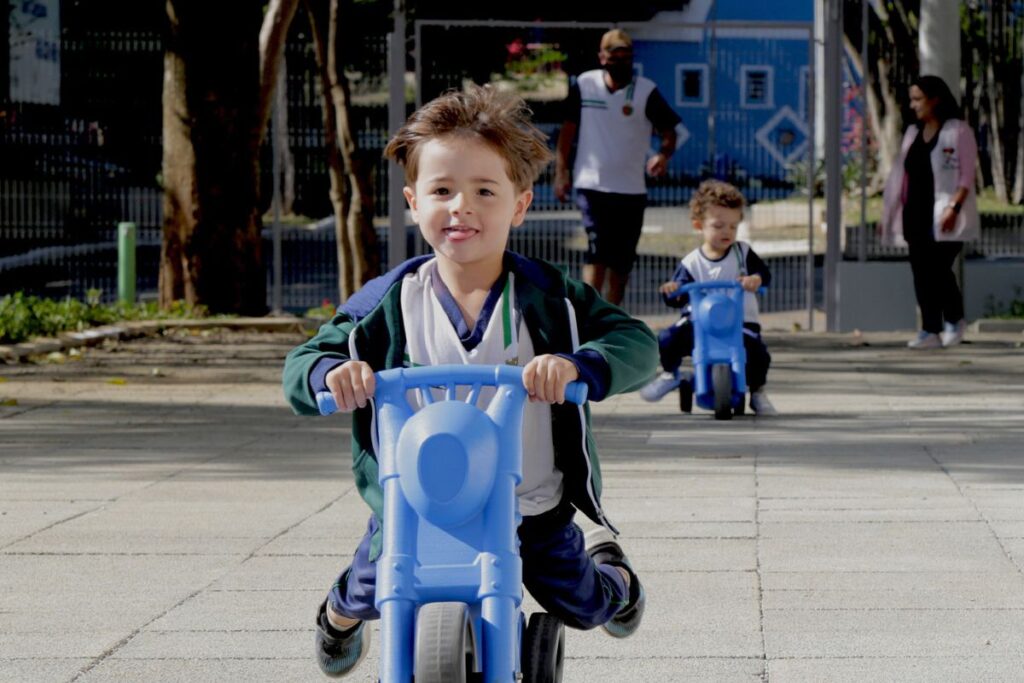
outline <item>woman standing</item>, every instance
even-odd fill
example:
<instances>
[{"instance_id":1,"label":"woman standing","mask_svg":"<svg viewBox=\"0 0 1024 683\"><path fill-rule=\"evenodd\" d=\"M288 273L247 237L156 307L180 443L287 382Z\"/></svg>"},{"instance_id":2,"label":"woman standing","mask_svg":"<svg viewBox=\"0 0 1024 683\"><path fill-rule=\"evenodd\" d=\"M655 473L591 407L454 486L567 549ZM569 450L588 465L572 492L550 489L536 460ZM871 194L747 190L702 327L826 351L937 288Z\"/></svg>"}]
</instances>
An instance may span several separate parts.
<instances>
[{"instance_id":1,"label":"woman standing","mask_svg":"<svg viewBox=\"0 0 1024 683\"><path fill-rule=\"evenodd\" d=\"M957 101L944 81L937 76L920 76L909 88L910 106L918 121L905 132L900 154L886 183L882 221L883 243L892 246L908 245L916 297L921 315L921 331L907 346L916 349L929 349L952 346L962 341L966 325L962 295L951 267L966 241L978 238L979 224L974 187L977 148L973 131L960 117Z\"/></svg>"}]
</instances>

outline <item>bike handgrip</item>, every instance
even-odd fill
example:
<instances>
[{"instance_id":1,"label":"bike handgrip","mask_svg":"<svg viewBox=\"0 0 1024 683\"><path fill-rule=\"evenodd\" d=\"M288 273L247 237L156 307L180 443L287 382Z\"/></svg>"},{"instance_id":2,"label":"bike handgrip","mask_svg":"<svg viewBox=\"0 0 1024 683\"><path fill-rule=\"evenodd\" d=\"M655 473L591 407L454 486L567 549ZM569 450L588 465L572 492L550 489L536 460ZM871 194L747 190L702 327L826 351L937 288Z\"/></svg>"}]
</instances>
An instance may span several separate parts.
<instances>
[{"instance_id":1,"label":"bike handgrip","mask_svg":"<svg viewBox=\"0 0 1024 683\"><path fill-rule=\"evenodd\" d=\"M579 405L583 405L587 401L588 389L586 383L579 381L575 381L567 384L565 391L565 397L566 401Z\"/></svg>"},{"instance_id":2,"label":"bike handgrip","mask_svg":"<svg viewBox=\"0 0 1024 683\"><path fill-rule=\"evenodd\" d=\"M317 392L315 397L319 411L322 416L327 416L337 412L337 404L332 394L328 391Z\"/></svg>"},{"instance_id":3,"label":"bike handgrip","mask_svg":"<svg viewBox=\"0 0 1024 683\"><path fill-rule=\"evenodd\" d=\"M565 392L565 400L578 405L582 405L587 401L588 389L586 383L579 381L569 383L566 387ZM327 391L322 391L317 393L315 397L319 411L322 416L327 416L337 412L337 404L332 394Z\"/></svg>"},{"instance_id":4,"label":"bike handgrip","mask_svg":"<svg viewBox=\"0 0 1024 683\"><path fill-rule=\"evenodd\" d=\"M732 281L706 281L704 282L692 282L685 285L681 285L674 291L666 295L669 298L677 298L683 294L695 289L722 288L726 288L739 287L739 284ZM757 289L756 293L763 296L767 291L767 287L762 285Z\"/></svg>"}]
</instances>

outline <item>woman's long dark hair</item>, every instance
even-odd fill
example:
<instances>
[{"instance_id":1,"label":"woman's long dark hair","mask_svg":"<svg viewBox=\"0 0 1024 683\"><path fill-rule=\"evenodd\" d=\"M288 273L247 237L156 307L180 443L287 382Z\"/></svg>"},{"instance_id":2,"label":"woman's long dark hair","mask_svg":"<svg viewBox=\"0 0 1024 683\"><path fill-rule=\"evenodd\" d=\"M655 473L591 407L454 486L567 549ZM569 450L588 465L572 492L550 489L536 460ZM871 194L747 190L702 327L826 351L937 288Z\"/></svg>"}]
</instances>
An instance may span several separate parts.
<instances>
[{"instance_id":1,"label":"woman's long dark hair","mask_svg":"<svg viewBox=\"0 0 1024 683\"><path fill-rule=\"evenodd\" d=\"M961 113L959 103L944 80L937 76L932 75L918 76L911 85L918 87L929 100L935 98L939 99L933 110L933 115L942 123L949 119L961 119Z\"/></svg>"}]
</instances>

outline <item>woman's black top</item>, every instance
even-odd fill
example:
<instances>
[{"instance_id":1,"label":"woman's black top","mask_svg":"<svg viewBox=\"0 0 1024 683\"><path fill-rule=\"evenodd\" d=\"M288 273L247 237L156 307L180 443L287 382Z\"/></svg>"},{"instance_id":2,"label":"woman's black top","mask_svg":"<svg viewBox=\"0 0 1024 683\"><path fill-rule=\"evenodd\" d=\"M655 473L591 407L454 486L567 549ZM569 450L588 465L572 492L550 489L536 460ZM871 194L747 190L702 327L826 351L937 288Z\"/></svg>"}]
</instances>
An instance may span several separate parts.
<instances>
[{"instance_id":1,"label":"woman's black top","mask_svg":"<svg viewBox=\"0 0 1024 683\"><path fill-rule=\"evenodd\" d=\"M904 238L907 242L933 239L934 183L930 156L937 143L939 136L937 132L928 143L923 138L923 129L917 135L908 152L904 164L907 181L907 193L903 211L903 226Z\"/></svg>"}]
</instances>

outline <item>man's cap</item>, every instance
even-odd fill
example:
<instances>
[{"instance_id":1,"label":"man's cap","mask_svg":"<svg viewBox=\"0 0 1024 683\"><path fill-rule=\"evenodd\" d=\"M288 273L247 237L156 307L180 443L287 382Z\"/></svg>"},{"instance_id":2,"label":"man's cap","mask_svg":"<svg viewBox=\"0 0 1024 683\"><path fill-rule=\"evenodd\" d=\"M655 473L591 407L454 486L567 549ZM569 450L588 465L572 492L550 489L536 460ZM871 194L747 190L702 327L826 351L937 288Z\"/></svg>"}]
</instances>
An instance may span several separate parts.
<instances>
[{"instance_id":1,"label":"man's cap","mask_svg":"<svg viewBox=\"0 0 1024 683\"><path fill-rule=\"evenodd\" d=\"M626 32L620 29L611 29L602 36L600 44L600 50L610 52L617 49L632 49L632 40Z\"/></svg>"}]
</instances>

